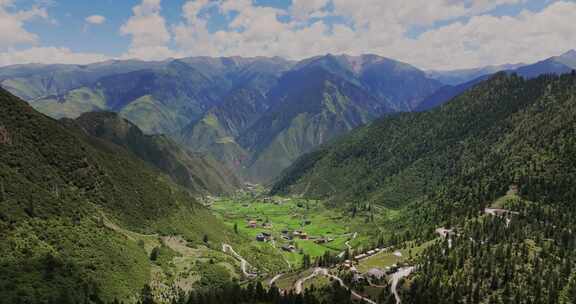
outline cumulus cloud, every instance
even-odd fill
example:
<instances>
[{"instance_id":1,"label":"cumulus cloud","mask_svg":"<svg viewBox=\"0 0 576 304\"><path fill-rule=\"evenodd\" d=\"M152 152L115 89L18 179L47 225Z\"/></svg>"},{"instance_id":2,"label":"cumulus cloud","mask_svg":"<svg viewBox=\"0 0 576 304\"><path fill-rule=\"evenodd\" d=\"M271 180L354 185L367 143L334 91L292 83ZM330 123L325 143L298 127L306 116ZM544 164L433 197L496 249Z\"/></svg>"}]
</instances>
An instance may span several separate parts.
<instances>
[{"instance_id":1,"label":"cumulus cloud","mask_svg":"<svg viewBox=\"0 0 576 304\"><path fill-rule=\"evenodd\" d=\"M187 2L182 9L185 21L173 27L174 39L181 54L223 56L233 55L256 56L281 56L297 59L325 53L346 53L356 55L364 53L374 53L402 60L426 68L461 68L513 62L528 62L559 54L564 50L576 47L576 38L571 29L576 12L576 2L556 1L540 12L525 11L516 16L495 17L488 13L502 5L519 5L527 0L364 0L360 1L338 0L293 0L290 9L283 10L255 5L251 0L227 0L217 1L196 0ZM209 5L216 5L223 14L230 17L230 22L226 28L211 32L207 29L211 15L201 14ZM344 19L345 23L330 23L321 17L327 15ZM414 38L406 34L415 27L424 28L423 33ZM438 28L439 21L446 24Z\"/></svg>"},{"instance_id":2,"label":"cumulus cloud","mask_svg":"<svg viewBox=\"0 0 576 304\"><path fill-rule=\"evenodd\" d=\"M538 12L524 11L515 17L504 16L496 17L488 15L474 16L469 21L454 23L435 30L428 31L416 39L398 47L397 55L402 48L407 51L406 58L418 65L435 68L452 67L470 67L491 64L526 62L532 62L556 55L566 50L576 48L576 33L574 29L574 20L576 20L576 2L557 2Z\"/></svg>"},{"instance_id":3,"label":"cumulus cloud","mask_svg":"<svg viewBox=\"0 0 576 304\"><path fill-rule=\"evenodd\" d=\"M29 21L36 18L45 19L49 19L45 9L35 6L28 10L21 10L15 11L12 9L13 1L9 0L0 0L0 50L4 49L4 50L21 45L32 45L37 43L38 39L37 35L26 30L24 27L25 22Z\"/></svg>"},{"instance_id":4,"label":"cumulus cloud","mask_svg":"<svg viewBox=\"0 0 576 304\"><path fill-rule=\"evenodd\" d=\"M175 41L182 53L192 55L230 56L234 55L255 56L281 56L293 58L298 57L303 57L325 51L320 47L325 42L329 28L321 19L303 27L297 22L290 22L280 21L280 18L288 15L287 11L275 8L255 5L249 0L225 0L218 3L207 1L198 0L186 3L183 8L183 14L185 21L173 27ZM216 4L221 14L232 17L226 29L210 32L207 27L210 16L201 13L209 7Z\"/></svg>"},{"instance_id":5,"label":"cumulus cloud","mask_svg":"<svg viewBox=\"0 0 576 304\"><path fill-rule=\"evenodd\" d=\"M576 19L576 2L568 0L550 0L544 9L535 12L527 10L515 15L504 16L492 14L493 10L506 5L521 7L523 3L531 0L292 0L290 8L282 9L259 5L252 0L189 0L184 3L180 19L169 22L162 16L162 5L167 3L160 0L141 0L132 10L132 16L120 27L120 34L130 38L130 48L119 58L137 58L147 60L156 60L174 57L206 55L211 56L280 56L295 59L329 53L358 55L365 53L372 53L397 59L425 68L435 69L464 68L484 65L521 62L530 62L552 56L576 47L576 35L573 24ZM0 0L0 50L23 44L35 44L39 38L23 28L24 22L33 18L48 18L42 9L15 12L8 10L11 0ZM91 60L96 57L92 54L80 54L71 58ZM86 19L87 23L104 23L105 19L91 18ZM2 58L13 58L16 54L7 55Z\"/></svg>"},{"instance_id":6,"label":"cumulus cloud","mask_svg":"<svg viewBox=\"0 0 576 304\"><path fill-rule=\"evenodd\" d=\"M90 16L85 18L85 21L89 24L99 25L105 23L106 19L104 16L98 15L92 15Z\"/></svg>"},{"instance_id":7,"label":"cumulus cloud","mask_svg":"<svg viewBox=\"0 0 576 304\"><path fill-rule=\"evenodd\" d=\"M166 45L170 42L171 36L167 28L165 19L161 14L161 0L142 0L141 3L133 8L133 14L126 23L121 26L120 33L131 37L131 43L130 48L127 53L122 56L125 58L138 58L147 60L162 59L169 57L174 54Z\"/></svg>"}]
</instances>

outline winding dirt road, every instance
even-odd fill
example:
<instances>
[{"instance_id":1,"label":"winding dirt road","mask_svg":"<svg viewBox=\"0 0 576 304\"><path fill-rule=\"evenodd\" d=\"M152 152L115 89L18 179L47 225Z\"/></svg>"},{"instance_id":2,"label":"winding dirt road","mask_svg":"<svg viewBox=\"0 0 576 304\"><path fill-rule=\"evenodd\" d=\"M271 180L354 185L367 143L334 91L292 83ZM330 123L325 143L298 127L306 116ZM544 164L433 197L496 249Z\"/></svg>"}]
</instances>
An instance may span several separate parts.
<instances>
[{"instance_id":1,"label":"winding dirt road","mask_svg":"<svg viewBox=\"0 0 576 304\"><path fill-rule=\"evenodd\" d=\"M370 304L377 304L376 302L357 293L350 288L344 283L342 279L336 276L329 273L328 269L324 268L318 268L320 267L314 269L313 273L306 277L301 279L297 280L294 286L295 291L296 295L302 293L303 289L303 283L306 281L318 276L322 275L337 281L343 287L349 290L352 296Z\"/></svg>"},{"instance_id":2,"label":"winding dirt road","mask_svg":"<svg viewBox=\"0 0 576 304\"><path fill-rule=\"evenodd\" d=\"M348 243L353 240L357 237L357 232L355 232L352 237L352 238L348 240L344 243L347 247L349 251L352 251L352 246ZM342 251L341 253L336 256L340 258L341 258L345 255L345 251Z\"/></svg>"},{"instance_id":3,"label":"winding dirt road","mask_svg":"<svg viewBox=\"0 0 576 304\"><path fill-rule=\"evenodd\" d=\"M320 275L328 275L328 270L324 268L320 268L318 267L314 269L313 273L306 277L300 279L296 281L294 285L295 293L298 294L302 293L303 288L303 284L304 282L313 278Z\"/></svg>"},{"instance_id":4,"label":"winding dirt road","mask_svg":"<svg viewBox=\"0 0 576 304\"><path fill-rule=\"evenodd\" d=\"M227 244L222 244L222 251L226 253L226 252L230 252L233 256L241 262L241 269L244 275L249 278L253 278L257 276L257 274L248 272L247 269L250 264L229 245Z\"/></svg>"}]
</instances>

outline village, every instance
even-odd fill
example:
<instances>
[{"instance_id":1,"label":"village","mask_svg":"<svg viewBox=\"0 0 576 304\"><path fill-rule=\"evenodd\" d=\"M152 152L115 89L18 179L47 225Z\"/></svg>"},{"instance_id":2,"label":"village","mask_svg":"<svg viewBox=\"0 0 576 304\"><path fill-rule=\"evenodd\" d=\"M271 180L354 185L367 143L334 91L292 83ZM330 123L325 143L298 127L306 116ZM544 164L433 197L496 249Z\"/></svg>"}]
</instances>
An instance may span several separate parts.
<instances>
[{"instance_id":1,"label":"village","mask_svg":"<svg viewBox=\"0 0 576 304\"><path fill-rule=\"evenodd\" d=\"M292 252L297 251L293 241L296 239L310 241L316 244L325 244L334 241L334 238L327 237L321 236L316 236L310 235L306 232L302 230L296 230L282 229L280 232L280 239L287 242L291 243L286 245L281 246L281 249L288 252ZM273 228L273 224L268 221L265 221L261 224L259 223L263 221L260 219L255 220L251 219L247 221L247 228L255 229L261 227L262 229L266 229L269 231L263 231L255 236L255 240L259 242L270 242L275 241L275 238L270 230ZM302 222L302 226L310 225L312 221L306 220Z\"/></svg>"}]
</instances>

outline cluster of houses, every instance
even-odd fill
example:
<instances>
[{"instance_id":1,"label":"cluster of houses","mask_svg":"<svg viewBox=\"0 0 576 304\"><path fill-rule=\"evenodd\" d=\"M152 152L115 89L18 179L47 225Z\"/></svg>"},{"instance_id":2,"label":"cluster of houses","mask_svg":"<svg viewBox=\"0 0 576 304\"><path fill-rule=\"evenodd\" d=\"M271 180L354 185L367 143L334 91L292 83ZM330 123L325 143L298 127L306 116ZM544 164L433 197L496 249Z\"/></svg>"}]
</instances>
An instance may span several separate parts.
<instances>
[{"instance_id":1,"label":"cluster of houses","mask_svg":"<svg viewBox=\"0 0 576 304\"><path fill-rule=\"evenodd\" d=\"M376 254L385 250L384 248L376 248L355 256L350 260L345 260L341 265L341 267L353 273L358 273L356 266L360 261L371 256L376 255Z\"/></svg>"},{"instance_id":2,"label":"cluster of houses","mask_svg":"<svg viewBox=\"0 0 576 304\"><path fill-rule=\"evenodd\" d=\"M287 229L281 230L281 239L288 241L293 241L294 239L307 240L311 240L318 244L325 244L333 241L333 238L309 236L308 233L301 230L295 230L291 232ZM273 227L271 223L267 222L259 223L260 220L248 220L247 225L248 228L256 228L261 227L265 229L270 229ZM256 236L256 240L262 242L271 241L273 238L270 232L262 232ZM291 252L295 250L295 248L282 248L286 251L290 251Z\"/></svg>"},{"instance_id":3,"label":"cluster of houses","mask_svg":"<svg viewBox=\"0 0 576 304\"><path fill-rule=\"evenodd\" d=\"M368 279L377 279L379 280L392 273L396 272L399 267L395 264L391 266L387 266L385 270L378 268L372 268L365 272L366 273L361 273L356 267L355 261L347 260L340 266L349 271L353 274L352 280L357 283L365 281Z\"/></svg>"}]
</instances>

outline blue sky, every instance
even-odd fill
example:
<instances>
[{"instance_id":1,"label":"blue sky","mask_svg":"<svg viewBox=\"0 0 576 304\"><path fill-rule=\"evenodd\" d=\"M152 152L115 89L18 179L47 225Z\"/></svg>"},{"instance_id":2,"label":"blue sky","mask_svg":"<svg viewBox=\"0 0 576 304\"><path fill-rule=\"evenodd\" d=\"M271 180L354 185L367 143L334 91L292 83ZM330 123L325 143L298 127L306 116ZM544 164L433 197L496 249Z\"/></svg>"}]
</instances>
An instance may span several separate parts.
<instances>
[{"instance_id":1,"label":"blue sky","mask_svg":"<svg viewBox=\"0 0 576 304\"><path fill-rule=\"evenodd\" d=\"M576 47L575 23L576 17L576 0L311 0L108 0L90 1L68 0L0 0L0 65L34 62L88 63L102 60L135 58L149 60L201 55L216 56L280 56L295 59L329 53L344 53L353 55L372 53L401 60L423 68L436 69L449 69L508 63L529 62L560 54Z\"/></svg>"}]
</instances>

